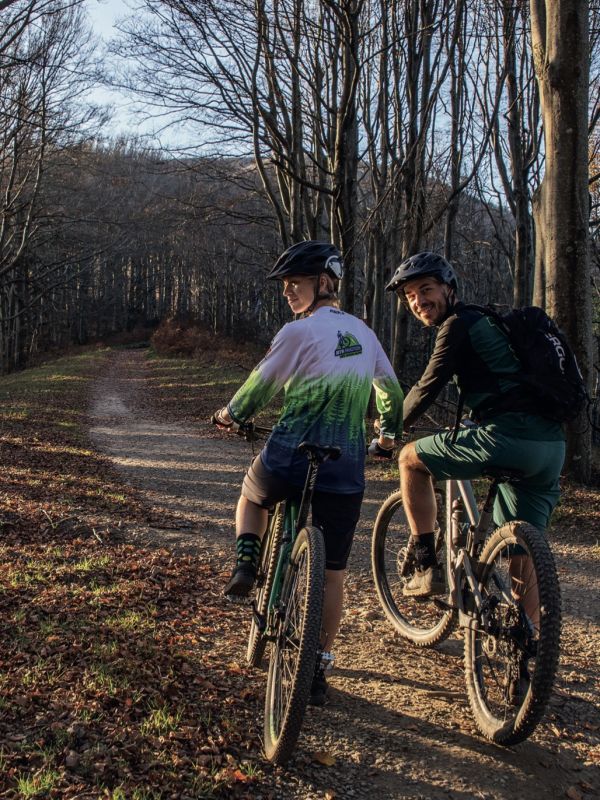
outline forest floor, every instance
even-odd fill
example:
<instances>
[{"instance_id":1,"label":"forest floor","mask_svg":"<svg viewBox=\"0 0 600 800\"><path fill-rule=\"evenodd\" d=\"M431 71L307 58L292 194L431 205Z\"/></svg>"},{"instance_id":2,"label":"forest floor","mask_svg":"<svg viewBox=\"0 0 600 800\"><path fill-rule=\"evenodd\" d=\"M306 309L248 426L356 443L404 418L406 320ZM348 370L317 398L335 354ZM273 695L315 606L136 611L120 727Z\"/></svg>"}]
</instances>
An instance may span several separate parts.
<instances>
[{"instance_id":1,"label":"forest floor","mask_svg":"<svg viewBox=\"0 0 600 800\"><path fill-rule=\"evenodd\" d=\"M260 753L265 675L244 662L248 608L228 605L220 592L233 560L232 516L243 474L251 457L251 445L216 431L205 420L231 396L253 359L224 349L195 360L158 358L141 349L97 350L0 380L0 531L0 797L111 798L252 798L278 800L444 799L533 800L549 795L577 800L600 797L599 624L598 610L600 491L567 485L549 536L558 565L563 601L562 654L555 688L546 716L529 741L509 749L493 746L477 734L465 696L460 634L432 650L420 650L394 636L379 607L370 573L369 542L373 518L383 498L397 487L397 474L388 465L370 464L363 514L350 563L345 613L327 707L308 710L295 755L286 769L272 767Z\"/></svg>"}]
</instances>

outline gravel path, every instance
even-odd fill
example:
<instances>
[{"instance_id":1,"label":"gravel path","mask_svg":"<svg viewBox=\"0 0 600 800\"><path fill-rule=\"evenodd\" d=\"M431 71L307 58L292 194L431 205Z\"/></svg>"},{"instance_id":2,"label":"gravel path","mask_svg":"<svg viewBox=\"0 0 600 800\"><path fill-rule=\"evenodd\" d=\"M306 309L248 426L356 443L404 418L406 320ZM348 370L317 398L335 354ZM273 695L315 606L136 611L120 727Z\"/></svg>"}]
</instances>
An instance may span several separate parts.
<instances>
[{"instance_id":1,"label":"gravel path","mask_svg":"<svg viewBox=\"0 0 600 800\"><path fill-rule=\"evenodd\" d=\"M369 569L369 539L373 518L383 498L397 486L383 467L370 466L363 516L356 538L347 585L346 615L336 649L337 666L332 675L330 703L323 709L309 708L295 757L285 771L261 764L266 774L256 797L308 800L314 798L438 799L535 800L547 796L584 800L600 796L600 715L598 707L599 642L597 547L595 558L588 545L564 527L550 533L562 583L564 631L559 679L546 718L529 741L508 750L487 743L476 732L465 697L460 632L433 650L419 650L395 637L378 606ZM232 516L243 474L251 456L248 443L219 435L208 425L191 426L159 419L144 401L144 355L138 351L116 351L109 369L98 378L90 414L92 438L98 449L109 456L128 484L138 487L151 509L151 525L127 531L132 542L197 553L202 558L218 559L226 573L233 555ZM244 659L238 641L222 643L225 660ZM247 610L240 608L240 628L247 626Z\"/></svg>"}]
</instances>

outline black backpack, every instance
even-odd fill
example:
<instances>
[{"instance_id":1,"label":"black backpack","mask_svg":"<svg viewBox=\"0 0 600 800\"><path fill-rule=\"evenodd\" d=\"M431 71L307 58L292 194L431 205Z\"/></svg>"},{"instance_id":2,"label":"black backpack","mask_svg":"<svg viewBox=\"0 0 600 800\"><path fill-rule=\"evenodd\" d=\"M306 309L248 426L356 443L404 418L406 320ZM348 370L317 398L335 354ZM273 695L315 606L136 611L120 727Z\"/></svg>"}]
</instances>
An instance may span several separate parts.
<instances>
[{"instance_id":1,"label":"black backpack","mask_svg":"<svg viewBox=\"0 0 600 800\"><path fill-rule=\"evenodd\" d=\"M507 335L512 348L522 367L520 371L506 376L519 383L519 390L506 397L499 396L485 404L485 411L518 410L518 396L525 394L530 408L532 399L536 413L545 418L562 423L572 421L589 405L590 401L576 358L565 336L543 309L533 306L500 311L498 307L492 306L467 305L467 309L475 309L493 318L500 329Z\"/></svg>"}]
</instances>

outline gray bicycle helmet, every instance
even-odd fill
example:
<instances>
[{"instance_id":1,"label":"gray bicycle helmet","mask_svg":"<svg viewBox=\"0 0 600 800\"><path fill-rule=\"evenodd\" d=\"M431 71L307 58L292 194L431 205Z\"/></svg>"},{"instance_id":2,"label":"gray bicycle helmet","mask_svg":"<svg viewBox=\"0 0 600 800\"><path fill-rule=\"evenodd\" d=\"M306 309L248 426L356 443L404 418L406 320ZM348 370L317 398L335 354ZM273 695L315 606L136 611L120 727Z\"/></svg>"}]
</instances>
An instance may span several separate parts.
<instances>
[{"instance_id":1,"label":"gray bicycle helmet","mask_svg":"<svg viewBox=\"0 0 600 800\"><path fill-rule=\"evenodd\" d=\"M266 277L272 280L280 280L291 275L305 275L316 276L325 273L335 280L341 279L343 272L343 262L339 250L332 244L325 242L310 240L294 244L285 250Z\"/></svg>"},{"instance_id":2,"label":"gray bicycle helmet","mask_svg":"<svg viewBox=\"0 0 600 800\"><path fill-rule=\"evenodd\" d=\"M456 273L450 263L441 256L429 251L424 251L407 258L399 265L390 281L385 287L385 291L395 291L409 281L421 277L433 277L448 285L456 292L458 285Z\"/></svg>"}]
</instances>

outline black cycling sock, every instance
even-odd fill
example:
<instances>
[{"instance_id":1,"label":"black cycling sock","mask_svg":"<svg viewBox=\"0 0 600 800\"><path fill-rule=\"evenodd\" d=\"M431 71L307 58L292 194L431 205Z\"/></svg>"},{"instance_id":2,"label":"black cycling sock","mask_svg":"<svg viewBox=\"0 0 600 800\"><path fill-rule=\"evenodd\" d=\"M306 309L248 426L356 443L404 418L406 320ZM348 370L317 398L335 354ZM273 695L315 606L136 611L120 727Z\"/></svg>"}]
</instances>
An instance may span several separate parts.
<instances>
[{"instance_id":1,"label":"black cycling sock","mask_svg":"<svg viewBox=\"0 0 600 800\"><path fill-rule=\"evenodd\" d=\"M424 570L437 564L437 560L435 550L435 533L431 532L414 536L415 546L414 550L416 563L420 569Z\"/></svg>"},{"instance_id":2,"label":"black cycling sock","mask_svg":"<svg viewBox=\"0 0 600 800\"><path fill-rule=\"evenodd\" d=\"M260 553L261 541L259 536L253 533L243 533L236 540L237 562L237 566L244 564L257 567Z\"/></svg>"}]
</instances>

